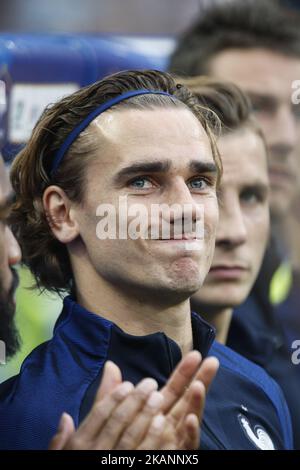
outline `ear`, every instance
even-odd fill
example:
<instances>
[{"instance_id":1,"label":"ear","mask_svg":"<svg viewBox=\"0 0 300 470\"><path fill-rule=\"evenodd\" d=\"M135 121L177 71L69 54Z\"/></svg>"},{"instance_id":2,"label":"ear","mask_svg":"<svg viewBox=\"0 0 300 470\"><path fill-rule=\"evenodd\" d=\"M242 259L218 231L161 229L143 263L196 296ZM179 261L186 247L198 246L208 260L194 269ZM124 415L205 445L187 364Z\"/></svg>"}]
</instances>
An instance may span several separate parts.
<instances>
[{"instance_id":1,"label":"ear","mask_svg":"<svg viewBox=\"0 0 300 470\"><path fill-rule=\"evenodd\" d=\"M43 195L43 205L50 228L57 239L62 243L67 244L74 240L79 234L79 226L76 219L76 212L74 208L74 205L67 196L65 192L60 187L52 185L47 187Z\"/></svg>"}]
</instances>

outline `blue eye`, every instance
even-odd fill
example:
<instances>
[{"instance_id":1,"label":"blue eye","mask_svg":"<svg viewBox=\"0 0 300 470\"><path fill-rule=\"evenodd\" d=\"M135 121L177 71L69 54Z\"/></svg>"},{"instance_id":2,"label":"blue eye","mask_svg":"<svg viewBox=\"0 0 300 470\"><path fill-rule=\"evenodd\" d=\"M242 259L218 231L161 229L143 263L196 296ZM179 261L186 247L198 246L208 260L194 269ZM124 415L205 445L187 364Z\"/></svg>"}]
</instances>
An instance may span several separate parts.
<instances>
[{"instance_id":1,"label":"blue eye","mask_svg":"<svg viewBox=\"0 0 300 470\"><path fill-rule=\"evenodd\" d=\"M241 201L247 204L251 205L260 203L263 199L262 195L254 191L248 190L246 190L242 192L240 196Z\"/></svg>"},{"instance_id":2,"label":"blue eye","mask_svg":"<svg viewBox=\"0 0 300 470\"><path fill-rule=\"evenodd\" d=\"M207 183L204 178L197 178L189 182L190 189L197 190L201 190L206 188L207 187Z\"/></svg>"},{"instance_id":3,"label":"blue eye","mask_svg":"<svg viewBox=\"0 0 300 470\"><path fill-rule=\"evenodd\" d=\"M136 189L148 189L153 188L153 185L149 178L143 177L139 177L129 183L129 186Z\"/></svg>"}]
</instances>

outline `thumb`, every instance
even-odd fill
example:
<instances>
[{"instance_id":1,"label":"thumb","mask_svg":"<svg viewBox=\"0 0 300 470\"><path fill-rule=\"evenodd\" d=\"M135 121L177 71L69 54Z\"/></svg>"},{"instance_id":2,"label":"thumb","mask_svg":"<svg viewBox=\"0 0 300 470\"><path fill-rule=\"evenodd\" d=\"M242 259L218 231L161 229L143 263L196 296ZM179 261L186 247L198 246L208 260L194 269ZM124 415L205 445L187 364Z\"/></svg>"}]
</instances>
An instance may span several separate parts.
<instances>
[{"instance_id":1,"label":"thumb","mask_svg":"<svg viewBox=\"0 0 300 470\"><path fill-rule=\"evenodd\" d=\"M114 390L116 386L120 385L122 381L122 376L121 372L119 368L116 364L111 361L107 361L105 364L101 383L96 396L95 401L98 401L104 398L108 394Z\"/></svg>"},{"instance_id":2,"label":"thumb","mask_svg":"<svg viewBox=\"0 0 300 470\"><path fill-rule=\"evenodd\" d=\"M60 420L57 434L53 437L51 441L49 446L49 450L64 450L68 440L75 430L75 428L74 423L72 418L69 414L65 413L63 413Z\"/></svg>"}]
</instances>

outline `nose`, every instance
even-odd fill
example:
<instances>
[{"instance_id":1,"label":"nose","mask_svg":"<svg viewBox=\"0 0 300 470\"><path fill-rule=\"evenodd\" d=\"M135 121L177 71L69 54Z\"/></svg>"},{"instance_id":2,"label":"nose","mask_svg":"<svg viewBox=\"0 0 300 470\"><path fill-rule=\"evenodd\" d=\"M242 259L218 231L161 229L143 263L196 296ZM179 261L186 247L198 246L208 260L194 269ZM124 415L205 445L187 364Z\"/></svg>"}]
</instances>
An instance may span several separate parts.
<instances>
[{"instance_id":1,"label":"nose","mask_svg":"<svg viewBox=\"0 0 300 470\"><path fill-rule=\"evenodd\" d=\"M8 257L8 262L10 266L12 266L20 262L21 260L21 250L19 245L17 241L10 228L6 226L6 241Z\"/></svg>"},{"instance_id":2,"label":"nose","mask_svg":"<svg viewBox=\"0 0 300 470\"><path fill-rule=\"evenodd\" d=\"M203 208L198 202L197 204L195 200L184 180L178 179L172 186L169 190L166 198L165 199L165 203L172 207L172 210L170 220L171 224L175 224L180 222L184 224L184 230L186 233L190 232L194 232L195 228L194 225L199 219L203 218Z\"/></svg>"},{"instance_id":3,"label":"nose","mask_svg":"<svg viewBox=\"0 0 300 470\"><path fill-rule=\"evenodd\" d=\"M220 201L220 215L218 228L217 233L216 241L216 245L229 249L239 246L245 243L247 238L247 232L241 206L238 198L235 198L235 200L225 201Z\"/></svg>"}]
</instances>

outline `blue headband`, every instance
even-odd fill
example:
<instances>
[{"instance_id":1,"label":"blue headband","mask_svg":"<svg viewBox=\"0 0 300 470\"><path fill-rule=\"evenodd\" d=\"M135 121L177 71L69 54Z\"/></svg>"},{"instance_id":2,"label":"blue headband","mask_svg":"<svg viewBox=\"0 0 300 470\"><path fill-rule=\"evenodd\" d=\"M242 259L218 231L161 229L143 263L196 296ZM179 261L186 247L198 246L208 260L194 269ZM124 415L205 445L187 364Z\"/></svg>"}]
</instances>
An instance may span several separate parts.
<instances>
[{"instance_id":1,"label":"blue headband","mask_svg":"<svg viewBox=\"0 0 300 470\"><path fill-rule=\"evenodd\" d=\"M129 91L122 94L103 103L86 116L86 118L74 128L64 141L61 146L56 153L53 160L50 173L52 177L58 168L66 153L75 140L78 136L90 123L94 119L99 115L116 104L120 102L135 96L141 95L152 94L156 94L169 96L174 97L166 92L156 90L138 89L140 90Z\"/></svg>"}]
</instances>

